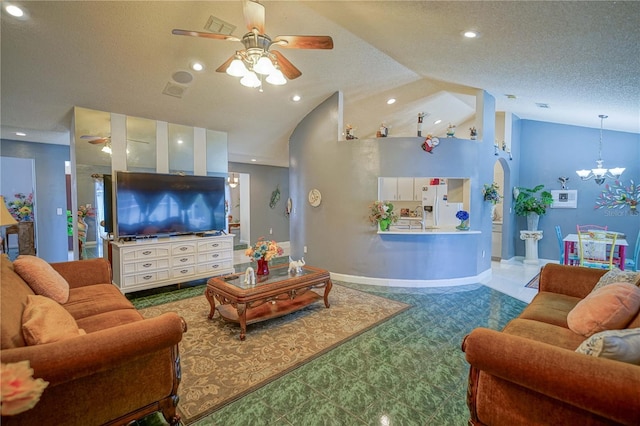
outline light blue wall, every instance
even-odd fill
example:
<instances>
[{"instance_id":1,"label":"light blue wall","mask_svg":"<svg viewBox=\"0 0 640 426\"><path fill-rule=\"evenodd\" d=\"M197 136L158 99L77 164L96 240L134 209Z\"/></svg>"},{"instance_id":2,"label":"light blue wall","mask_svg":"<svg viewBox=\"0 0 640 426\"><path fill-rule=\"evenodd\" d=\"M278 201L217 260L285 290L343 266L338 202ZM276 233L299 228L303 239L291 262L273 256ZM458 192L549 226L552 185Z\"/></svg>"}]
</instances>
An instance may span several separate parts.
<instances>
[{"instance_id":1,"label":"light blue wall","mask_svg":"<svg viewBox=\"0 0 640 426\"><path fill-rule=\"evenodd\" d=\"M599 187L593 180L581 181L574 170L595 167L598 156L600 128L589 128L526 120L521 120L520 139L521 157L519 182L521 186L532 187L538 184L544 184L546 189L562 189L557 179L561 176L569 176L568 188L578 190L578 209L548 209L546 215L540 219L540 228L544 233L544 237L539 243L539 257L549 259L557 259L559 250L554 227L560 225L564 234L575 233L576 224L591 224L606 225L612 230L626 233L630 242L629 253L633 250L636 237L640 229L640 215L631 215L628 209L624 210L622 215L613 215L611 211L602 209L594 210L594 204L607 183ZM605 167L627 167L620 180L628 184L631 179L636 183L640 182L640 135L629 133L604 130L602 154ZM525 218L517 217L517 230L526 229ZM516 255L524 255L524 242L517 242L516 247Z\"/></svg>"},{"instance_id":2,"label":"light blue wall","mask_svg":"<svg viewBox=\"0 0 640 426\"><path fill-rule=\"evenodd\" d=\"M36 222L37 242L37 255L49 262L67 261L67 251L66 187L65 168L65 161L69 161L70 157L69 146L27 142L1 139L0 144L0 155L8 157L27 158L35 159L35 188L37 208ZM63 214L58 216L55 209L62 208Z\"/></svg>"},{"instance_id":3,"label":"light blue wall","mask_svg":"<svg viewBox=\"0 0 640 426\"><path fill-rule=\"evenodd\" d=\"M400 137L346 141L336 141L340 95L336 93L310 113L297 127L290 138L290 183L294 209L291 219L291 243L292 257L296 258L304 255L307 262L346 275L392 279L429 280L475 276L490 269L491 241L490 204L482 200L482 185L493 181L493 166L496 160L493 149L495 108L493 98L485 94L484 110L489 118L483 124L485 138L490 142L473 141L444 137L432 155L421 150L422 138ZM425 235L379 235L368 222L368 207L377 197L378 176L395 176L418 177L430 176L471 178L471 228L481 234ZM311 188L318 188L323 195L322 204L315 208L308 205L307 194ZM309 253L302 253L305 245Z\"/></svg>"}]
</instances>

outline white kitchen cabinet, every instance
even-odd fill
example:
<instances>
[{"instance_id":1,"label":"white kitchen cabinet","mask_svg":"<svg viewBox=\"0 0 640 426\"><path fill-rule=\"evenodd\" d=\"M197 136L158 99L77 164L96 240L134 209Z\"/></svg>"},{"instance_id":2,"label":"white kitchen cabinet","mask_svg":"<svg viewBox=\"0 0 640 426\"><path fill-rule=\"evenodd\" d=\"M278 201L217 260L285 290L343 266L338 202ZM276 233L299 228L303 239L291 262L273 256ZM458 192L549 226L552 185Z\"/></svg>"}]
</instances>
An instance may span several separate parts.
<instances>
[{"instance_id":1,"label":"white kitchen cabinet","mask_svg":"<svg viewBox=\"0 0 640 426\"><path fill-rule=\"evenodd\" d=\"M397 180L397 196L396 201L414 201L414 178L398 177Z\"/></svg>"},{"instance_id":2,"label":"white kitchen cabinet","mask_svg":"<svg viewBox=\"0 0 640 426\"><path fill-rule=\"evenodd\" d=\"M421 186L419 192L416 192L415 179L408 177L379 177L379 194L378 199L384 201L421 201Z\"/></svg>"},{"instance_id":3,"label":"white kitchen cabinet","mask_svg":"<svg viewBox=\"0 0 640 426\"><path fill-rule=\"evenodd\" d=\"M378 180L378 199L382 201L397 201L397 178L393 177L379 177Z\"/></svg>"}]
</instances>

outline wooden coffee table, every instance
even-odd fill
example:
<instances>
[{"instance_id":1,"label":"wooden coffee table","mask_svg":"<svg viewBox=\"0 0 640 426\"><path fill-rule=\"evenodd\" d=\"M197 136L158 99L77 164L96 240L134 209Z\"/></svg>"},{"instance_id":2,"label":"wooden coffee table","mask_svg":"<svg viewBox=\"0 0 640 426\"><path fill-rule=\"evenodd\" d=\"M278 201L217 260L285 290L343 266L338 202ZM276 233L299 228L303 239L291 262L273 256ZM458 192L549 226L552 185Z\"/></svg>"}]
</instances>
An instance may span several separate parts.
<instances>
[{"instance_id":1,"label":"wooden coffee table","mask_svg":"<svg viewBox=\"0 0 640 426\"><path fill-rule=\"evenodd\" d=\"M266 276L256 276L256 284L244 283L245 274L234 274L212 278L208 280L206 289L204 294L211 307L208 318L212 319L217 309L222 319L240 324L240 339L244 341L246 334L246 326L253 323L279 317L298 310L322 298L326 307L330 307L328 296L332 286L329 271L305 265L300 274L290 274L288 270L288 263L270 267L270 274ZM324 297L312 290L324 288ZM216 308L216 299L219 304Z\"/></svg>"}]
</instances>

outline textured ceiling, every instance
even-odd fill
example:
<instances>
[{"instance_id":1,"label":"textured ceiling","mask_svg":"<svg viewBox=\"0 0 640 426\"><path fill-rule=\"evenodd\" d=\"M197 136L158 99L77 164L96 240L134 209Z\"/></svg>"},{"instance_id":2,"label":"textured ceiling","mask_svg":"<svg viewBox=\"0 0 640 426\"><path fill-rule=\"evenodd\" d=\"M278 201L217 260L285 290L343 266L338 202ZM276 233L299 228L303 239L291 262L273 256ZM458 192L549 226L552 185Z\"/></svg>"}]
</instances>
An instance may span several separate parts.
<instances>
[{"instance_id":1,"label":"textured ceiling","mask_svg":"<svg viewBox=\"0 0 640 426\"><path fill-rule=\"evenodd\" d=\"M238 26L233 35L243 35L242 1L105 1L21 1L30 18L16 21L3 11L1 34L1 121L3 138L16 139L14 131L26 131L28 140L68 144L72 110L76 106L228 132L230 161L245 162L256 157L260 164L288 165L288 137L304 116L337 90L345 94L345 122L355 125L359 137L373 136L381 121L389 126L391 135L413 135L417 112L428 112L424 132L443 133L447 123L461 124L473 117L473 88L483 88L496 98L497 110L512 112L522 118L599 128L598 114L608 114L606 129L640 133L640 2L426 1L266 1L266 33L272 36L293 34L330 35L334 40L334 50L280 50L304 74L281 87L266 85L263 92L242 87L235 79L214 70L242 45L232 42L170 35L173 28L202 30L211 15ZM188 64L195 59L205 62L206 70L195 75L181 99L161 93L176 71L188 71ZM104 125L84 123L86 134L108 134ZM465 29L476 29L482 36L471 41L460 36ZM383 102L391 95L399 101L390 107ZM297 92L304 99L294 104L289 98ZM438 127L432 123L437 117L444 121ZM539 108L536 103L548 104L550 108Z\"/></svg>"}]
</instances>

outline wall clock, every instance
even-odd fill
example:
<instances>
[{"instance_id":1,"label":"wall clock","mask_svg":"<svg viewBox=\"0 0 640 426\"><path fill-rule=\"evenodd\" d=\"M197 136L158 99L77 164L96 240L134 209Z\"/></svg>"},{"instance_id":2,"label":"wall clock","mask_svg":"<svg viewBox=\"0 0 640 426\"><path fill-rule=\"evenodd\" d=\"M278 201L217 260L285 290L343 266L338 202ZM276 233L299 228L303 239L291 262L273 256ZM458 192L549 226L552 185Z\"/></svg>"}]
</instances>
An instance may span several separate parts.
<instances>
[{"instance_id":1,"label":"wall clock","mask_svg":"<svg viewBox=\"0 0 640 426\"><path fill-rule=\"evenodd\" d=\"M321 194L319 190L314 188L309 192L308 199L311 206L316 207L320 205L321 201Z\"/></svg>"}]
</instances>

